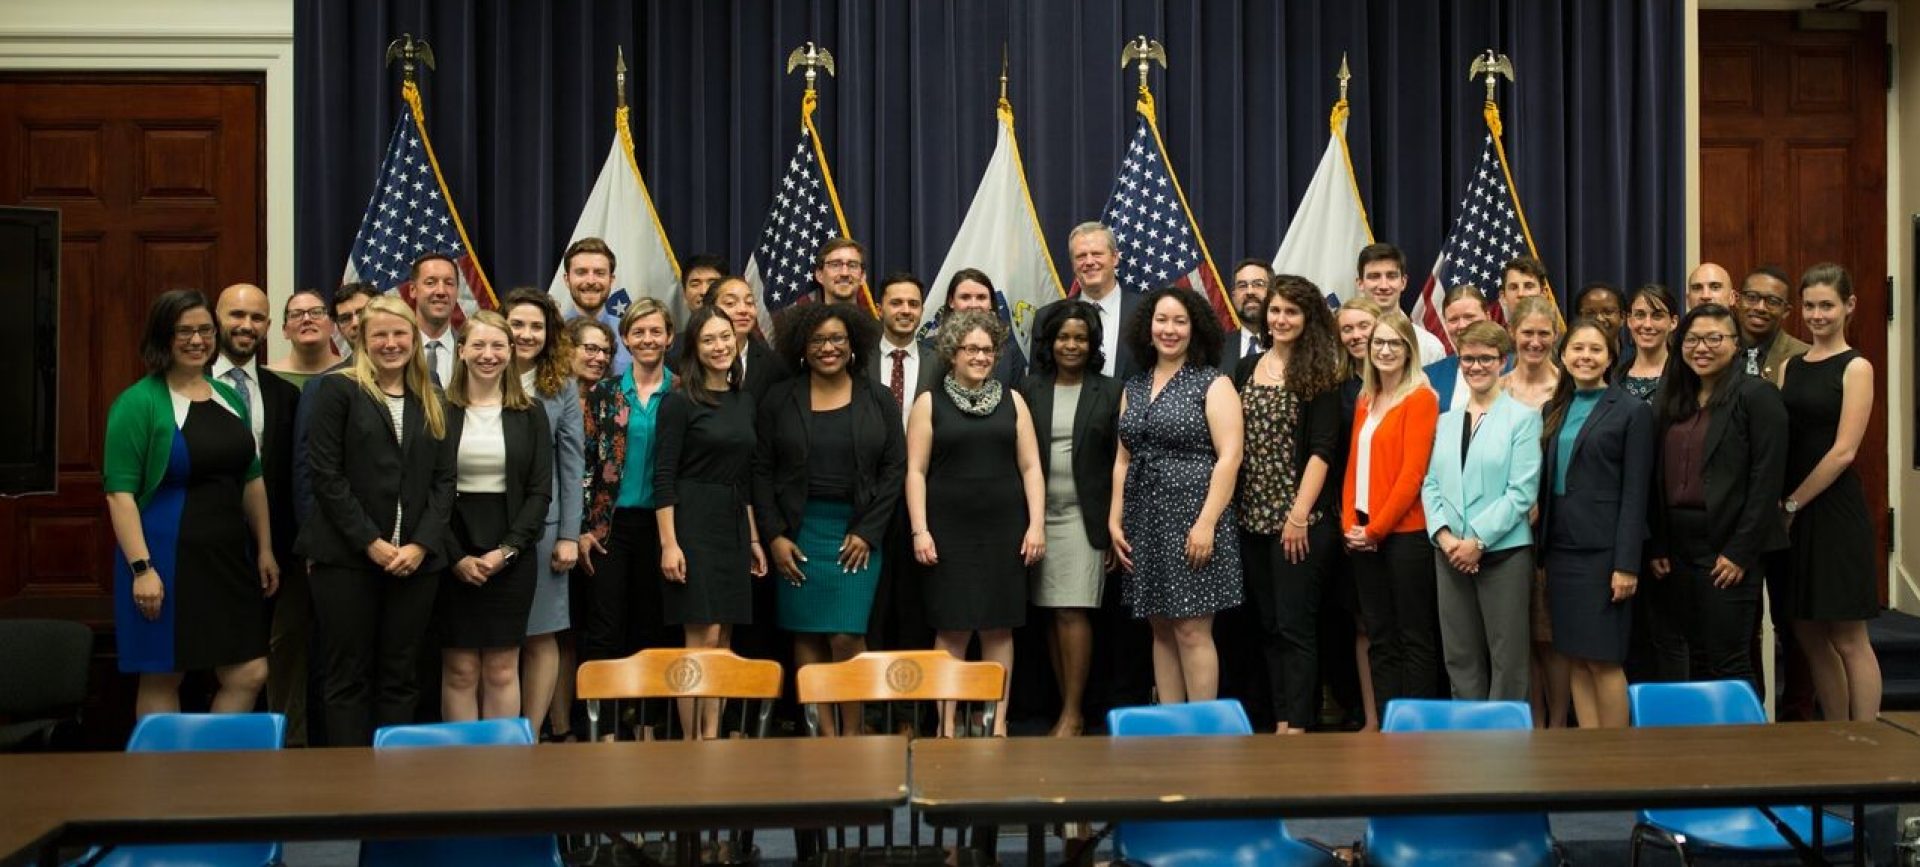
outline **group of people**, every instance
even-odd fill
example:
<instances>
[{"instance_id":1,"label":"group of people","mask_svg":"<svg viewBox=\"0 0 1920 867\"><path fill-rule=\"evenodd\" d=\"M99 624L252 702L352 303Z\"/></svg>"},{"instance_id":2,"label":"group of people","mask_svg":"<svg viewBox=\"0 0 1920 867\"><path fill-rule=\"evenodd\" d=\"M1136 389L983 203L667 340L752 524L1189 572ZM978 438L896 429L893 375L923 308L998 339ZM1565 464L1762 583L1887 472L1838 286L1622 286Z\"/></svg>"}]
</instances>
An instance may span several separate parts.
<instances>
[{"instance_id":1,"label":"group of people","mask_svg":"<svg viewBox=\"0 0 1920 867\"><path fill-rule=\"evenodd\" d=\"M815 257L816 299L781 312L766 334L751 285L712 255L689 259L674 307L648 297L611 312L616 256L598 238L576 241L563 255L572 319L543 290L516 289L494 310L459 310L455 263L432 252L413 262L409 302L363 285L292 294L283 311L289 354L269 367L257 357L271 314L258 287L166 292L152 305L141 351L149 371L109 412L104 482L117 545L116 616L121 669L140 674L139 713L177 709L182 671L213 669L220 683L215 710L250 710L264 686L269 707L290 714L290 743L367 744L375 727L415 720L423 663L438 648L442 718L527 716L556 741L585 730L570 676L576 663L667 645L722 648L804 664L850 658L870 645L933 647L1014 665L1016 631L1037 611L1060 703L1053 735L1082 732L1096 641L1125 643L1099 615L1111 584L1151 641L1151 685L1158 702L1212 699L1222 692L1215 614L1246 606L1276 731L1303 732L1316 723L1328 670L1324 625L1347 622L1367 726L1393 697L1534 698L1544 723L1626 724L1624 658L1639 615L1667 678L1750 677L1762 579L1808 660L1827 719L1866 717L1878 710L1879 677L1863 624L1876 610L1869 521L1853 460L1872 409L1872 367L1845 343L1853 289L1844 268L1819 264L1797 283L1762 267L1735 292L1724 269L1703 264L1690 279L1686 311L1664 287L1586 286L1564 323L1536 260L1509 263L1498 299L1461 286L1445 296L1443 341L1402 314L1405 257L1385 243L1360 251L1353 298L1334 310L1323 288L1247 259L1232 272L1238 333L1190 289L1121 290L1114 233L1086 222L1067 239L1079 293L1038 310L1023 341L995 312L992 276L970 268L953 275L939 311L910 272L882 276L868 308L865 248L835 237ZM1778 330L1796 293L1811 347ZM684 704L683 724L714 737L720 716ZM864 721L850 708L827 728L857 732Z\"/></svg>"}]
</instances>

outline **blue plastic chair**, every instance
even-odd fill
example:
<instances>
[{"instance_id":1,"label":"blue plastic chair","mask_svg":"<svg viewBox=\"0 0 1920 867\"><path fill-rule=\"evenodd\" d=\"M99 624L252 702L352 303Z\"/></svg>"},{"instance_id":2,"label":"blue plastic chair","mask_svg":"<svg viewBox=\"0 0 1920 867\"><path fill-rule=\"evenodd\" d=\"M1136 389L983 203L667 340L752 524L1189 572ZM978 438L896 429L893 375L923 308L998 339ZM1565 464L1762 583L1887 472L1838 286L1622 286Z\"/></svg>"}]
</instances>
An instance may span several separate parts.
<instances>
[{"instance_id":1,"label":"blue plastic chair","mask_svg":"<svg viewBox=\"0 0 1920 867\"><path fill-rule=\"evenodd\" d=\"M565 867L555 837L548 835L511 837L444 838L362 841L359 862L362 867L425 867L429 865L473 865L477 867L506 867L510 865L541 865L545 867ZM374 732L374 749L467 746L532 746L536 742L532 727L527 718L517 718L448 723L386 726Z\"/></svg>"},{"instance_id":2,"label":"blue plastic chair","mask_svg":"<svg viewBox=\"0 0 1920 867\"><path fill-rule=\"evenodd\" d=\"M1369 818L1364 847L1365 864L1374 865L1505 865L1511 867L1558 864L1563 860L1554 843L1545 813L1499 813L1491 814L1412 816ZM1533 721L1528 704L1514 701L1461 701L1397 699L1389 702L1382 723L1383 733L1454 730L1531 730Z\"/></svg>"},{"instance_id":3,"label":"blue plastic chair","mask_svg":"<svg viewBox=\"0 0 1920 867\"><path fill-rule=\"evenodd\" d=\"M1291 837L1279 819L1126 822L1115 829L1115 845L1120 858L1128 862L1159 867L1184 867L1188 865L1233 865L1239 867L1283 867L1338 864L1329 852ZM1110 709L1107 719L1110 732L1117 737L1140 736L1252 735L1252 726L1242 706L1235 700Z\"/></svg>"},{"instance_id":4,"label":"blue plastic chair","mask_svg":"<svg viewBox=\"0 0 1920 867\"><path fill-rule=\"evenodd\" d=\"M128 742L127 752L219 751L236 750L278 750L284 744L285 716L272 713L212 714L168 714L152 714L140 719ZM279 842L251 842L245 843L120 846L107 850L95 848L75 863L105 867L259 867L280 864L283 850Z\"/></svg>"},{"instance_id":5,"label":"blue plastic chair","mask_svg":"<svg viewBox=\"0 0 1920 867\"><path fill-rule=\"evenodd\" d=\"M1630 863L1637 865L1642 845L1649 839L1672 847L1686 865L1695 855L1740 856L1793 856L1794 849L1762 811L1754 807L1641 810L1632 833ZM1630 707L1634 726L1767 724L1763 705L1750 683L1740 680L1683 683L1648 683L1629 686ZM1823 847L1830 854L1843 854L1851 847L1855 830L1850 822L1824 813L1820 814ZM1814 812L1805 806L1783 806L1770 809L1804 844L1812 845Z\"/></svg>"}]
</instances>

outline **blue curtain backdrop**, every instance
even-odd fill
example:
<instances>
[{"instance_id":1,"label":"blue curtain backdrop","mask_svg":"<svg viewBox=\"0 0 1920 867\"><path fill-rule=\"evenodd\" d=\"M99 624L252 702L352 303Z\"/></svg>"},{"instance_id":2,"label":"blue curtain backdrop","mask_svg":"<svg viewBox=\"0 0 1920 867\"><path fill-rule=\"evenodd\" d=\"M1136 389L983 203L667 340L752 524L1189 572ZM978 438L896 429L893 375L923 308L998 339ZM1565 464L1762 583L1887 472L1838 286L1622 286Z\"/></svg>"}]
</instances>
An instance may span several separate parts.
<instances>
[{"instance_id":1,"label":"blue curtain backdrop","mask_svg":"<svg viewBox=\"0 0 1920 867\"><path fill-rule=\"evenodd\" d=\"M870 275L904 267L928 275L938 268L992 150L1002 51L1010 58L1011 97L1035 203L1065 279L1065 233L1103 208L1133 116L1135 73L1118 68L1122 42L1143 33L1164 43L1172 69L1151 75L1166 143L1218 265L1274 253L1322 151L1342 52L1354 71L1349 142L1375 234L1406 249L1417 286L1443 241L1484 134L1481 85L1466 76L1471 57L1490 46L1512 57L1519 81L1500 90L1509 156L1537 244L1563 294L1589 280L1680 283L1682 272L1681 0L1288 0L676 0L669 2L466 0L299 0L296 4L297 274L304 287L336 284L398 109L398 72L381 64L387 42L406 30L429 39L439 68L421 75L429 129L456 204L496 288L547 283L612 138L615 46L626 49L639 161L677 254L720 252L742 269L796 134L802 81L784 72L786 54L810 38L835 53L839 77L822 81L818 122L853 233L870 248Z\"/></svg>"}]
</instances>

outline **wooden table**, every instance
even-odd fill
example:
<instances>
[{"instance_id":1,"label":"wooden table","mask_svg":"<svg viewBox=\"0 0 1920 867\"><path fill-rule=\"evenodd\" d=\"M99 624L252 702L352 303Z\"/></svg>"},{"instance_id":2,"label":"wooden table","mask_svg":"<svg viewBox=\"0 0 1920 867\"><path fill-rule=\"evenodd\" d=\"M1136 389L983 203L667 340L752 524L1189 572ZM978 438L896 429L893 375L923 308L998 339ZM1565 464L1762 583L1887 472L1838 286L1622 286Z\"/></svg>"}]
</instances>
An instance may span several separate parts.
<instances>
[{"instance_id":1,"label":"wooden table","mask_svg":"<svg viewBox=\"0 0 1920 867\"><path fill-rule=\"evenodd\" d=\"M1914 734L1920 735L1920 711L1896 711L1880 713L1880 721L1897 727Z\"/></svg>"},{"instance_id":2,"label":"wooden table","mask_svg":"<svg viewBox=\"0 0 1920 867\"><path fill-rule=\"evenodd\" d=\"M1034 832L1051 822L1275 816L1316 817L1459 812L1637 809L1642 807L1865 803L1920 800L1920 738L1878 722L1633 729L1163 738L994 739L918 741L912 746L913 807L937 826L1028 823L1030 854L1043 842Z\"/></svg>"},{"instance_id":3,"label":"wooden table","mask_svg":"<svg viewBox=\"0 0 1920 867\"><path fill-rule=\"evenodd\" d=\"M426 749L313 749L239 753L95 753L0 757L1 863L14 863L51 841L64 845L548 833L585 831L773 827L886 822L907 796L906 739L897 737L582 744Z\"/></svg>"}]
</instances>

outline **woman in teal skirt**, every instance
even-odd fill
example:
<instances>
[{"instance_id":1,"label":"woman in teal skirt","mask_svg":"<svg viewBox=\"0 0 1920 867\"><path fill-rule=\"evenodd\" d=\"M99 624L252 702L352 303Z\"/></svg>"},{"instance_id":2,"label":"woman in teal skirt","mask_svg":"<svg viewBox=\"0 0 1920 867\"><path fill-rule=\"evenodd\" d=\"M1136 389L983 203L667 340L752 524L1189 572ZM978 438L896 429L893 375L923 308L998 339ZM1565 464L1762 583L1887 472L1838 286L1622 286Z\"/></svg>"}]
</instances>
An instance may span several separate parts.
<instances>
[{"instance_id":1,"label":"woman in teal skirt","mask_svg":"<svg viewBox=\"0 0 1920 867\"><path fill-rule=\"evenodd\" d=\"M773 385L759 407L753 497L756 520L777 578L777 625L794 634L795 664L845 660L865 650L865 639L881 566L881 545L901 494L906 464L900 408L890 391L867 377L868 355L879 342L878 327L872 317L845 304L811 304L794 307L780 320L776 350L796 369L808 372ZM857 728L858 712L847 713L848 728Z\"/></svg>"}]
</instances>

